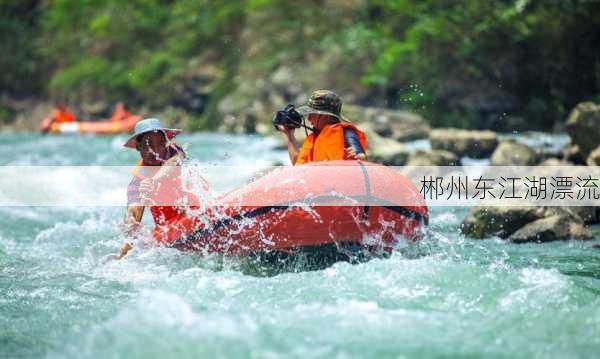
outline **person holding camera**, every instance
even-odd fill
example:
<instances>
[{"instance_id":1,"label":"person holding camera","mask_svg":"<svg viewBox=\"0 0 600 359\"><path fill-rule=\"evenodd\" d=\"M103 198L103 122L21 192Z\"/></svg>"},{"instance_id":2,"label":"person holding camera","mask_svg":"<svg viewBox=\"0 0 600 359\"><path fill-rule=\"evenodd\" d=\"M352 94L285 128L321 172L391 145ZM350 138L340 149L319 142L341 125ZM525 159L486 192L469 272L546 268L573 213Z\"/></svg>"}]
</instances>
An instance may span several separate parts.
<instances>
[{"instance_id":1,"label":"person holding camera","mask_svg":"<svg viewBox=\"0 0 600 359\"><path fill-rule=\"evenodd\" d=\"M331 91L325 90L318 90L312 94L307 104L296 110L293 105L289 105L284 109L277 112L273 120L276 130L281 131L286 138L290 159L294 166L311 162L339 160L366 160L367 140L365 134L353 124L347 121L341 114L342 101L338 95ZM294 135L295 128L304 127L312 131L300 147ZM306 118L313 127L305 125Z\"/></svg>"}]
</instances>

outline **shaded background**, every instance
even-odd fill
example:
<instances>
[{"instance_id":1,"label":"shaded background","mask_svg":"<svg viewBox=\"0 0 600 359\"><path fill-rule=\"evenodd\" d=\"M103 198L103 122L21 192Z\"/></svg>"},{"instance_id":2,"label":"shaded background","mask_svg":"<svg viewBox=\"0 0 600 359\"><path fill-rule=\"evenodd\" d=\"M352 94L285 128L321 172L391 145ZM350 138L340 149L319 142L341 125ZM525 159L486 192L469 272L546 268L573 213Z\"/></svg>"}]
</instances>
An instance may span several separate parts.
<instances>
[{"instance_id":1,"label":"shaded background","mask_svg":"<svg viewBox=\"0 0 600 359\"><path fill-rule=\"evenodd\" d=\"M116 101L123 101L139 113L162 112L165 119L192 130L211 130L256 121L268 121L274 109L288 102L302 102L313 89L330 88L340 93L345 103L417 111L434 127L488 128L498 130L559 130L569 111L580 101L600 101L600 0L487 1L373 0L337 0L303 1L259 0L244 1L150 0L118 1L72 0L38 1L1 0L0 5L0 121L5 125L14 125L19 113L41 104L68 103L83 117L105 116Z\"/></svg>"}]
</instances>

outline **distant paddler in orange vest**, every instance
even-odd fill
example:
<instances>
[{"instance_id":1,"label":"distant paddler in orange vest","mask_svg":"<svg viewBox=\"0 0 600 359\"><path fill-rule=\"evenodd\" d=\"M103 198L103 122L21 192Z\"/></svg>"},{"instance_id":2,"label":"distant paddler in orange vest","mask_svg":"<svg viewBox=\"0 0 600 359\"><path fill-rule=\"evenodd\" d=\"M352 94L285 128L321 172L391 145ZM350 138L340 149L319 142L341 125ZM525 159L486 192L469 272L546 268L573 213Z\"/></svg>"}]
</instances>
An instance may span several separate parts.
<instances>
[{"instance_id":1,"label":"distant paddler in orange vest","mask_svg":"<svg viewBox=\"0 0 600 359\"><path fill-rule=\"evenodd\" d=\"M365 134L353 124L346 120L341 114L342 101L338 95L331 91L325 90L318 90L312 94L307 104L295 110L292 105L288 105L284 110L278 111L273 120L275 128L284 134L288 147L289 156L292 164L297 165L313 162L339 160L366 160L367 140ZM294 130L300 127L304 127L313 131L307 137L301 147L299 145L295 137ZM306 118L312 127L304 125Z\"/></svg>"},{"instance_id":2,"label":"distant paddler in orange vest","mask_svg":"<svg viewBox=\"0 0 600 359\"><path fill-rule=\"evenodd\" d=\"M124 103L120 102L116 105L110 120L113 121L121 121L126 119L127 118L132 116L133 114L127 110L127 108Z\"/></svg>"},{"instance_id":3,"label":"distant paddler in orange vest","mask_svg":"<svg viewBox=\"0 0 600 359\"><path fill-rule=\"evenodd\" d=\"M123 146L134 149L140 153L141 159L134 170L132 179L128 187L127 196L127 208L124 222L126 227L125 234L128 238L133 236L139 228L145 208L149 208L157 227L165 224L172 218L181 214L185 210L185 206L198 201L191 194L183 190L181 180L181 165L186 156L184 150L173 142L173 138L182 131L163 127L157 118L149 118L138 122L135 127L134 133ZM121 249L116 259L124 257L134 245L128 241Z\"/></svg>"},{"instance_id":4,"label":"distant paddler in orange vest","mask_svg":"<svg viewBox=\"0 0 600 359\"><path fill-rule=\"evenodd\" d=\"M59 124L75 122L76 121L76 117L70 110L67 106L60 104L59 103L53 111L52 115L48 117L43 120L40 126L40 130L43 132L47 132L51 130L52 126L56 124L57 125Z\"/></svg>"}]
</instances>

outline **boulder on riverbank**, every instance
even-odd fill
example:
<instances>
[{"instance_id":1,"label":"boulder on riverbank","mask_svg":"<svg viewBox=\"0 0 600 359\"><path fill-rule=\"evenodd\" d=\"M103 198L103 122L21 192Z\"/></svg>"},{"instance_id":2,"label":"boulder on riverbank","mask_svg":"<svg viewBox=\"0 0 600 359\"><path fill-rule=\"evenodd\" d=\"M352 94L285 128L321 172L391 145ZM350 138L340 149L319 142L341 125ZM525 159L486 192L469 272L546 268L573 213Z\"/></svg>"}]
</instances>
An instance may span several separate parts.
<instances>
[{"instance_id":1,"label":"boulder on riverbank","mask_svg":"<svg viewBox=\"0 0 600 359\"><path fill-rule=\"evenodd\" d=\"M388 166L401 166L405 165L407 161L410 153L403 148L382 147L375 150L369 152L368 160L372 162L379 163Z\"/></svg>"},{"instance_id":2,"label":"boulder on riverbank","mask_svg":"<svg viewBox=\"0 0 600 359\"><path fill-rule=\"evenodd\" d=\"M548 158L539 163L538 166L571 166L575 165L574 163L564 160L557 158Z\"/></svg>"},{"instance_id":3,"label":"boulder on riverbank","mask_svg":"<svg viewBox=\"0 0 600 359\"><path fill-rule=\"evenodd\" d=\"M584 102L577 105L571 112L568 118L566 125L567 130L571 138L572 144L577 145L583 158L586 159L589 155L600 143L600 106L591 102Z\"/></svg>"},{"instance_id":4,"label":"boulder on riverbank","mask_svg":"<svg viewBox=\"0 0 600 359\"><path fill-rule=\"evenodd\" d=\"M483 238L495 236L505 239L520 228L528 223L544 217L544 211L542 208L533 206L513 207L479 206L474 206L469 212L461 224L461 232L466 235L476 238Z\"/></svg>"},{"instance_id":5,"label":"boulder on riverbank","mask_svg":"<svg viewBox=\"0 0 600 359\"><path fill-rule=\"evenodd\" d=\"M26 131L39 132L39 126L42 120L51 113L54 108L54 104L48 101L44 101L31 99L19 100L0 98L0 108L3 107L9 108L11 113L11 118L0 118L0 130Z\"/></svg>"},{"instance_id":6,"label":"boulder on riverbank","mask_svg":"<svg viewBox=\"0 0 600 359\"><path fill-rule=\"evenodd\" d=\"M491 164L495 166L531 166L536 164L536 154L534 150L525 145L512 140L505 140L500 143L491 156Z\"/></svg>"},{"instance_id":7,"label":"boulder on riverbank","mask_svg":"<svg viewBox=\"0 0 600 359\"><path fill-rule=\"evenodd\" d=\"M586 163L588 166L600 166L600 146L598 146L589 154L587 158Z\"/></svg>"},{"instance_id":8,"label":"boulder on riverbank","mask_svg":"<svg viewBox=\"0 0 600 359\"><path fill-rule=\"evenodd\" d=\"M515 242L542 241L574 239L591 239L591 233L584 226L585 222L577 212L571 208L553 207L520 206L508 207L482 206L473 207L461 224L461 230L463 234L476 238L483 238L495 236Z\"/></svg>"},{"instance_id":9,"label":"boulder on riverbank","mask_svg":"<svg viewBox=\"0 0 600 359\"><path fill-rule=\"evenodd\" d=\"M571 162L577 165L585 165L586 159L583 154L579 146L571 143L564 147L562 151L562 156L564 160Z\"/></svg>"},{"instance_id":10,"label":"boulder on riverbank","mask_svg":"<svg viewBox=\"0 0 600 359\"><path fill-rule=\"evenodd\" d=\"M445 129L436 129L431 131L429 137L432 149L449 151L454 153L460 157L467 156L474 158L485 158L490 156L498 145L498 139L495 132L486 130L485 131L465 130L449 128Z\"/></svg>"},{"instance_id":11,"label":"boulder on riverbank","mask_svg":"<svg viewBox=\"0 0 600 359\"><path fill-rule=\"evenodd\" d=\"M358 122L360 127L364 122L372 124L374 131L380 136L393 139L397 141L409 141L428 137L430 129L429 126L421 116L412 112L372 107L365 107L354 105L344 105L343 110L344 114L349 120Z\"/></svg>"},{"instance_id":12,"label":"boulder on riverbank","mask_svg":"<svg viewBox=\"0 0 600 359\"><path fill-rule=\"evenodd\" d=\"M600 207L586 206L575 206L571 207L568 207L571 211L578 215L584 222L584 224L595 224L600 222Z\"/></svg>"},{"instance_id":13,"label":"boulder on riverbank","mask_svg":"<svg viewBox=\"0 0 600 359\"><path fill-rule=\"evenodd\" d=\"M569 239L582 240L587 240L592 239L592 235L590 231L585 228L582 223L575 221L570 217L558 215L554 215L546 218L539 219L527 224L508 237L509 241L517 243L532 242L544 242Z\"/></svg>"},{"instance_id":14,"label":"boulder on riverbank","mask_svg":"<svg viewBox=\"0 0 600 359\"><path fill-rule=\"evenodd\" d=\"M419 150L410 154L406 163L406 166L460 166L461 162L457 155L451 152L442 150L437 150L425 151Z\"/></svg>"},{"instance_id":15,"label":"boulder on riverbank","mask_svg":"<svg viewBox=\"0 0 600 359\"><path fill-rule=\"evenodd\" d=\"M365 123L360 126L366 135L368 142L368 148L367 152L369 161L383 164L389 166L404 166L409 156L409 152L404 145L392 139L382 137L374 131L371 124Z\"/></svg>"}]
</instances>

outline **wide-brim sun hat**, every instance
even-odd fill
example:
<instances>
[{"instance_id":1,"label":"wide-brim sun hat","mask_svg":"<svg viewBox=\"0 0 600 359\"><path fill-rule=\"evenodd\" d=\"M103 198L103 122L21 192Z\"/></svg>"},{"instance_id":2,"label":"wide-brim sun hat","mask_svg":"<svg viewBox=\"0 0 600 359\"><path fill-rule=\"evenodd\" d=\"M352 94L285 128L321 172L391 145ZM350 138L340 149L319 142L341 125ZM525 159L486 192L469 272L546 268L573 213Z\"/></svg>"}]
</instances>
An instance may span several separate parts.
<instances>
[{"instance_id":1,"label":"wide-brim sun hat","mask_svg":"<svg viewBox=\"0 0 600 359\"><path fill-rule=\"evenodd\" d=\"M318 90L313 92L306 105L297 108L298 113L305 117L311 114L319 114L331 116L341 121L347 121L341 114L342 101L338 95L332 91L328 90Z\"/></svg>"},{"instance_id":2,"label":"wide-brim sun hat","mask_svg":"<svg viewBox=\"0 0 600 359\"><path fill-rule=\"evenodd\" d=\"M135 149L137 144L137 137L141 135L146 133L159 131L165 134L166 138L170 140L176 136L182 131L179 129L172 129L163 127L160 122L159 118L148 118L138 122L135 126L133 135L124 143L124 147L132 148Z\"/></svg>"}]
</instances>

